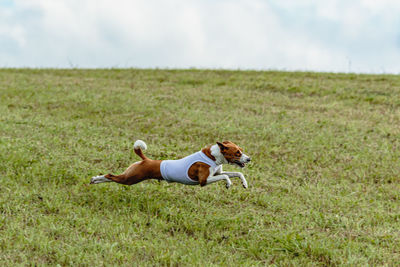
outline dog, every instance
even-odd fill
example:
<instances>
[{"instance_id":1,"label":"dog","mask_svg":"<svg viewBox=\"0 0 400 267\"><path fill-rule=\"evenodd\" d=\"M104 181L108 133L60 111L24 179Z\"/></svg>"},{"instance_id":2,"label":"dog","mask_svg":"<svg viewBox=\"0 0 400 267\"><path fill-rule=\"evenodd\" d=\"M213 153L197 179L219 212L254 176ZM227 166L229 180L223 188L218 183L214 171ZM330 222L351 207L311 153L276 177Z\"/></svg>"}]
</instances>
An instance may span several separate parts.
<instances>
[{"instance_id":1,"label":"dog","mask_svg":"<svg viewBox=\"0 0 400 267\"><path fill-rule=\"evenodd\" d=\"M142 160L131 165L120 175L109 174L97 176L91 178L90 184L95 184L107 182L114 182L126 185L132 185L143 181L149 179L165 180L170 183L175 182L188 185L198 185L203 186L220 181L225 180L227 190L232 184L230 178L236 177L240 178L243 187L248 188L247 182L244 176L241 172L225 172L221 169L223 164L228 164L235 165L242 168L251 161L251 158L243 153L241 148L235 144L229 141L219 142L215 144L207 146L201 150L186 157L178 160L153 160L146 157L143 152L147 147L146 143L141 140L137 140L134 144L134 151Z\"/></svg>"}]
</instances>

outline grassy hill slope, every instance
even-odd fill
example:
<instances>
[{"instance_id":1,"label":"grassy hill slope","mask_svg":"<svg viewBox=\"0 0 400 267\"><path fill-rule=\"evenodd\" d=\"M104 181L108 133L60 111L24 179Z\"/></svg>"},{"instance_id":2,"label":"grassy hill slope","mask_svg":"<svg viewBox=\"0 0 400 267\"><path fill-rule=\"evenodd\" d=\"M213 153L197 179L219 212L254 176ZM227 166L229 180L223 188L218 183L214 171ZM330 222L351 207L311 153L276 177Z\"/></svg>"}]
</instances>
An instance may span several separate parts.
<instances>
[{"instance_id":1,"label":"grassy hill slope","mask_svg":"<svg viewBox=\"0 0 400 267\"><path fill-rule=\"evenodd\" d=\"M369 75L272 72L188 70L43 70L1 69L0 77L0 265L26 264L99 266L104 265L198 265L321 265L396 265L400 259L400 77L392 75ZM249 182L249 189L243 189L238 179L233 179L233 185L228 191L222 182L201 188L154 181L148 181L129 187L111 183L89 186L90 177L102 173L119 173L138 158L133 151L133 141L142 138L148 145L147 156L156 159L174 159L190 154L215 141L230 140L240 145L252 159L252 164L242 171ZM236 170L228 165L225 170Z\"/></svg>"}]
</instances>

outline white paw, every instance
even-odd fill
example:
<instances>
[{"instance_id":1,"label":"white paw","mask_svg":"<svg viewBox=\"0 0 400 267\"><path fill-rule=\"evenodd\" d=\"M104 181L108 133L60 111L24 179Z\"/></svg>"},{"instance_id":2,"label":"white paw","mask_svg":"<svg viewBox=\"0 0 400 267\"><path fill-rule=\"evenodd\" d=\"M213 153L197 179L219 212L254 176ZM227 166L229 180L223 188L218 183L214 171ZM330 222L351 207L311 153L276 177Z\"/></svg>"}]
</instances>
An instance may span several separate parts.
<instances>
[{"instance_id":1,"label":"white paw","mask_svg":"<svg viewBox=\"0 0 400 267\"><path fill-rule=\"evenodd\" d=\"M95 179L99 177L94 176L96 177L92 177L90 181L90 184L96 184L97 183L97 179Z\"/></svg>"},{"instance_id":2,"label":"white paw","mask_svg":"<svg viewBox=\"0 0 400 267\"><path fill-rule=\"evenodd\" d=\"M229 189L231 187L232 183L229 179L228 179L226 183L226 188Z\"/></svg>"},{"instance_id":3,"label":"white paw","mask_svg":"<svg viewBox=\"0 0 400 267\"><path fill-rule=\"evenodd\" d=\"M246 180L243 176L241 179L242 183L242 185L246 190L248 187L248 185Z\"/></svg>"},{"instance_id":4,"label":"white paw","mask_svg":"<svg viewBox=\"0 0 400 267\"><path fill-rule=\"evenodd\" d=\"M95 184L107 182L111 182L112 181L108 179L103 176L94 176L96 177L92 177L90 181L90 184Z\"/></svg>"}]
</instances>

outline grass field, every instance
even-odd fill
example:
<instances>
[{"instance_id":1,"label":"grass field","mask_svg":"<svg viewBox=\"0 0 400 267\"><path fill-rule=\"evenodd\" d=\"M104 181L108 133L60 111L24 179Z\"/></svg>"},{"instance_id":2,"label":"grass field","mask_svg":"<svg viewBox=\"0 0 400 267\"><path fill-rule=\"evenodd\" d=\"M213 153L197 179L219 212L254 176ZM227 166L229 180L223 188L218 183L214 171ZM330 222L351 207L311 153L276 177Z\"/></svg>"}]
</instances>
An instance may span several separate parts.
<instances>
[{"instance_id":1,"label":"grass field","mask_svg":"<svg viewBox=\"0 0 400 267\"><path fill-rule=\"evenodd\" d=\"M400 258L400 76L276 72L184 70L49 70L1 69L0 77L0 265L46 265L99 266L103 265L178 266L249 266L264 265L293 266L355 266L398 265ZM240 145L253 161L243 172L249 184L249 189L243 189L238 179L232 179L233 186L226 191L224 181L204 187L146 181L131 187L108 183L88 186L90 177L102 173L119 173L138 158L132 150L135 139L143 139L148 145L147 156L156 159L171 159L185 156L217 141L230 140ZM225 170L237 170L229 165Z\"/></svg>"}]
</instances>

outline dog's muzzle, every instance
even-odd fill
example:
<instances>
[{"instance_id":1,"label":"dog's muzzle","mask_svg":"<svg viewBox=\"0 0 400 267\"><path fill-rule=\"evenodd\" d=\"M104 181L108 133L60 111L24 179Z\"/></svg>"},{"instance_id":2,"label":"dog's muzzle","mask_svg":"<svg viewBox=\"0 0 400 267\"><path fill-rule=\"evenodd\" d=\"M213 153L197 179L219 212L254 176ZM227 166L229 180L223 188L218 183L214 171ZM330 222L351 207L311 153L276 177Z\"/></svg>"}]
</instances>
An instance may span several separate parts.
<instances>
[{"instance_id":1,"label":"dog's muzzle","mask_svg":"<svg viewBox=\"0 0 400 267\"><path fill-rule=\"evenodd\" d=\"M251 160L251 158L244 154L243 153L240 159L241 160L234 160L236 161L232 162L241 168L245 167L245 164L250 162Z\"/></svg>"}]
</instances>

